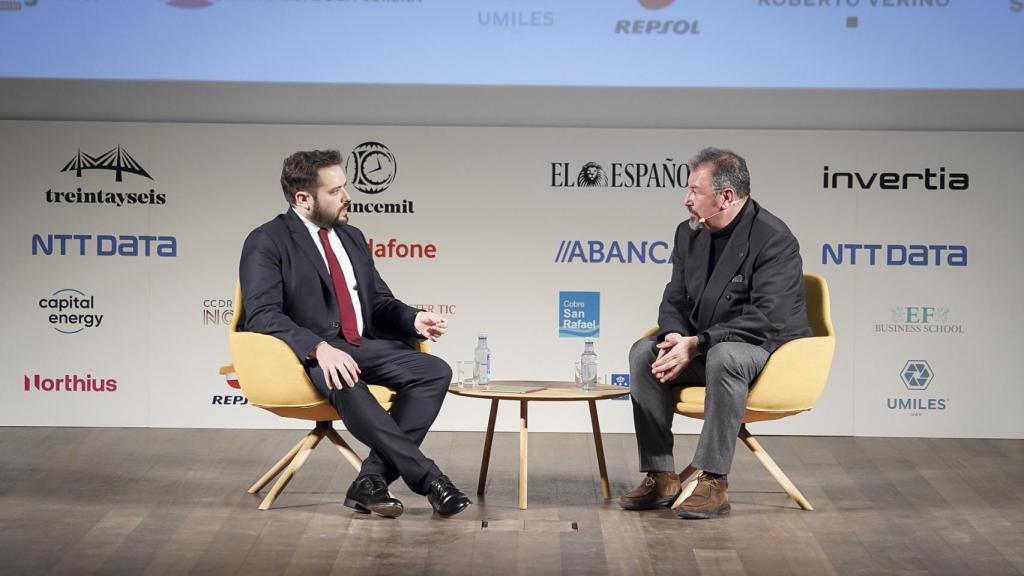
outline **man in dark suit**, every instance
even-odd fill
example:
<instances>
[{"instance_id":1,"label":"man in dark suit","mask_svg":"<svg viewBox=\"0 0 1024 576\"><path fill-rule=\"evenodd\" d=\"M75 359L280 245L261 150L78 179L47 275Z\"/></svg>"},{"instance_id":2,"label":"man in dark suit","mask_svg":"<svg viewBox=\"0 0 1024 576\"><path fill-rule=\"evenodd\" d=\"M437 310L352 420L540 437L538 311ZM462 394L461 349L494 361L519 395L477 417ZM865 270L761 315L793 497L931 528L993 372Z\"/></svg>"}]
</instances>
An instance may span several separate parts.
<instances>
[{"instance_id":1,"label":"man in dark suit","mask_svg":"<svg viewBox=\"0 0 1024 576\"><path fill-rule=\"evenodd\" d=\"M407 340L414 338L436 340L446 332L447 320L433 313L417 310L396 299L377 271L361 230L347 224L350 199L345 187L347 182L338 150L298 152L285 159L280 184L291 208L251 232L244 243L240 265L240 280L244 303L243 329L279 337L289 345L305 365L314 385L335 407L350 432L372 450L346 494L345 505L363 513L371 512L395 518L405 510L401 502L389 495L388 486L400 476L415 493L426 495L432 507L444 518L462 511L471 502L418 448L441 408L452 373L445 361L413 349ZM366 381L395 388L398 392L389 415L377 402L367 387Z\"/></svg>"},{"instance_id":2,"label":"man in dark suit","mask_svg":"<svg viewBox=\"0 0 1024 576\"><path fill-rule=\"evenodd\" d=\"M674 471L672 426L675 387L706 383L705 419L692 465L702 471L695 489L677 512L685 519L712 518L729 513L727 481L749 389L773 351L789 340L811 335L806 315L799 244L785 224L749 197L750 179L745 160L730 150L704 148L690 162L689 191L684 201L691 218L676 229L672 278L665 288L659 311L658 335L637 341L630 350L631 392L641 471L648 473L640 485L620 498L622 508L634 510L668 507L681 493L680 479Z\"/></svg>"}]
</instances>

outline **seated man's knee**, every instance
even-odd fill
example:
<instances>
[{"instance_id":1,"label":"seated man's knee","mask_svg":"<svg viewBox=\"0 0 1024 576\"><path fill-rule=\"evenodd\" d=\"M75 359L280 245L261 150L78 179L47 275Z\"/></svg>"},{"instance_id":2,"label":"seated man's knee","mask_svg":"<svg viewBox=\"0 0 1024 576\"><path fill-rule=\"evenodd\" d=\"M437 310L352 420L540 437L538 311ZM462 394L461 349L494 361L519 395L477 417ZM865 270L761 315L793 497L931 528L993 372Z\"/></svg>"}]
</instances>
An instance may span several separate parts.
<instances>
[{"instance_id":1,"label":"seated man's knee","mask_svg":"<svg viewBox=\"0 0 1024 576\"><path fill-rule=\"evenodd\" d=\"M451 383L453 374L450 366L443 360L439 357L430 355L425 355L426 359L426 369L432 378L437 381L439 386L446 388Z\"/></svg>"},{"instance_id":2,"label":"seated man's knee","mask_svg":"<svg viewBox=\"0 0 1024 576\"><path fill-rule=\"evenodd\" d=\"M709 374L717 374L728 375L753 380L759 370L754 365L753 358L748 349L753 345L737 342L724 342L711 347L706 354L706 366Z\"/></svg>"},{"instance_id":3,"label":"seated man's knee","mask_svg":"<svg viewBox=\"0 0 1024 576\"><path fill-rule=\"evenodd\" d=\"M653 349L656 343L655 337L645 337L635 342L632 346L629 353L629 362L631 371L635 372L639 370L649 370L656 357L656 355Z\"/></svg>"}]
</instances>

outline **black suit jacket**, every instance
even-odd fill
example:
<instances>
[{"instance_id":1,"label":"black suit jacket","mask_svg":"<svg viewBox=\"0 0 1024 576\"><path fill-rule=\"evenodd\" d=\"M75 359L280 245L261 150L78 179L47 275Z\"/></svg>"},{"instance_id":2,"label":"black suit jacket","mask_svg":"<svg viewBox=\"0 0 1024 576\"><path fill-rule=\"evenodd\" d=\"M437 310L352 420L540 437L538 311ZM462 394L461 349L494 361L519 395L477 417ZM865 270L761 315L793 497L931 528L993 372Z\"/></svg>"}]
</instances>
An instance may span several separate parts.
<instances>
[{"instance_id":1,"label":"black suit jacket","mask_svg":"<svg viewBox=\"0 0 1024 576\"><path fill-rule=\"evenodd\" d=\"M705 230L694 232L684 220L676 229L672 277L665 289L659 311L659 340L672 331L692 337L706 331L709 347L722 342L744 342L760 346L770 353L786 342L812 334L807 321L802 266L798 242L784 223L750 198L731 236L710 277L707 272L711 245L710 233Z\"/></svg>"},{"instance_id":2,"label":"black suit jacket","mask_svg":"<svg viewBox=\"0 0 1024 576\"><path fill-rule=\"evenodd\" d=\"M305 225L293 210L289 210L251 232L243 245L239 273L244 305L244 317L239 321L244 330L272 335L285 341L300 359L306 359L322 340L339 340L340 323L338 307L331 278L325 262ZM352 263L364 326L363 335L370 338L408 339L417 337L414 326L417 310L396 299L377 271L365 238L361 231L350 225L341 225L334 228Z\"/></svg>"}]
</instances>

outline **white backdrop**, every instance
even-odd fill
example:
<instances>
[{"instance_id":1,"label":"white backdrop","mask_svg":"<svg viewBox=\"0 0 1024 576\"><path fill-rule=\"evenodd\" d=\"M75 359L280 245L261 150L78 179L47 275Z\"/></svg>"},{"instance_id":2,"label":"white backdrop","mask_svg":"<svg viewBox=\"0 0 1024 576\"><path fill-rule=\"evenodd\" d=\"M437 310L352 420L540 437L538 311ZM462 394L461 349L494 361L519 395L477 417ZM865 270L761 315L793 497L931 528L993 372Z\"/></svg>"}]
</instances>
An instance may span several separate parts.
<instances>
[{"instance_id":1,"label":"white backdrop","mask_svg":"<svg viewBox=\"0 0 1024 576\"><path fill-rule=\"evenodd\" d=\"M1014 292L1023 275L1011 252L1021 246L1024 203L1018 186L1024 135L1017 133L730 131L0 122L0 174L5 332L0 393L0 425L207 427L301 427L245 404L216 370L228 361L226 323L241 244L248 231L287 208L278 184L281 160L293 150L334 147L346 152L365 142L381 142L394 157L395 179L385 191L372 195L349 189L357 203L412 203L412 214L353 214L352 222L377 244L433 244L435 258L378 257L377 266L396 294L408 303L448 311L452 329L433 351L451 364L471 357L477 330L490 332L494 378L562 379L583 347L580 338L559 337L560 291L600 293L599 360L605 374L626 373L628 346L657 320L657 306L671 266L664 263L676 224L684 217L683 189L644 179L639 185L584 187L552 186L563 174L573 183L585 163L595 162L620 185L637 163L669 170L704 145L728 146L748 158L754 198L788 223L801 243L805 269L829 280L838 345L830 382L815 411L758 427L759 433L1022 438L1024 427L1016 416L1023 399L1014 354L1022 340L1015 329L1024 306ZM585 405L555 403L533 408L533 430L589 431ZM483 430L488 403L450 396L434 428L440 430ZM163 204L68 203L66 194L77 191L163 197ZM50 320L57 311L42 306L72 294L91 306L63 312L103 316L98 325ZM599 404L604 431L632 432L629 402L606 401ZM120 146L122 167L140 166L148 175L87 168L78 177L72 163L104 165L103 154ZM513 429L515 409L510 402L499 417L499 429ZM915 246L966 246L966 266L949 265L957 249ZM679 418L677 432L696 432L700 423ZM138 237L138 256L106 253L131 253L131 237ZM628 250L647 245L643 261ZM925 255L900 265L904 253Z\"/></svg>"}]
</instances>

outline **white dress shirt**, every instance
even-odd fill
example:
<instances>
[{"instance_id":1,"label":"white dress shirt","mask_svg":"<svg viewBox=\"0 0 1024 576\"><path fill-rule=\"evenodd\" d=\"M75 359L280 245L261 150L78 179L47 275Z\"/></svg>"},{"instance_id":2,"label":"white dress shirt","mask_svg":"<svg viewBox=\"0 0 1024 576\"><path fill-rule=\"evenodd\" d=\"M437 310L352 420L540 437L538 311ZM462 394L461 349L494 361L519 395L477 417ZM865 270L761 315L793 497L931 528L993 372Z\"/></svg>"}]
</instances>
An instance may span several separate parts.
<instances>
[{"instance_id":1,"label":"white dress shirt","mask_svg":"<svg viewBox=\"0 0 1024 576\"><path fill-rule=\"evenodd\" d=\"M355 273L349 257L344 247L333 228L328 230L328 238L344 275L346 283L353 305L357 322L358 333L363 336L363 329L364 325L359 298L356 289ZM305 224L329 272L330 268L319 236L320 227L310 221L293 208L293 210Z\"/></svg>"}]
</instances>

